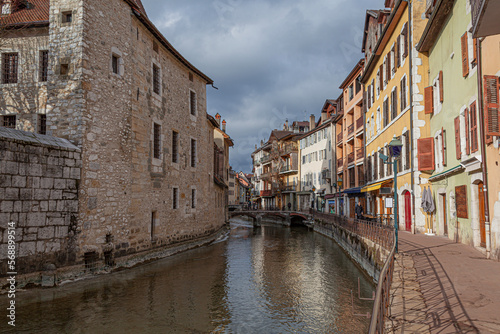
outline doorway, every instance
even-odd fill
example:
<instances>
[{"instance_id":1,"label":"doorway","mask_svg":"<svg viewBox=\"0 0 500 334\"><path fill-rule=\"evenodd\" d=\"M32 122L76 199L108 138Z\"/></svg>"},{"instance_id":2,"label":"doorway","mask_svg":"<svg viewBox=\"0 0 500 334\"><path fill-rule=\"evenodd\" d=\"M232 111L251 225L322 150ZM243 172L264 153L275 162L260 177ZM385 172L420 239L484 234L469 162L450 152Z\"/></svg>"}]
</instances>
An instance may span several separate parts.
<instances>
[{"instance_id":1,"label":"doorway","mask_svg":"<svg viewBox=\"0 0 500 334\"><path fill-rule=\"evenodd\" d=\"M447 236L448 235L447 216L446 197L446 194L440 194L442 211L443 213L443 235Z\"/></svg>"},{"instance_id":2,"label":"doorway","mask_svg":"<svg viewBox=\"0 0 500 334\"><path fill-rule=\"evenodd\" d=\"M482 247L486 247L486 243L485 224L485 201L483 189L483 182L479 182L478 186L479 208L480 233L480 246Z\"/></svg>"},{"instance_id":3,"label":"doorway","mask_svg":"<svg viewBox=\"0 0 500 334\"><path fill-rule=\"evenodd\" d=\"M412 213L411 206L411 195L409 191L406 191L404 194L405 208L405 225L406 231L410 231L411 233L411 226L412 220L411 211Z\"/></svg>"}]
</instances>

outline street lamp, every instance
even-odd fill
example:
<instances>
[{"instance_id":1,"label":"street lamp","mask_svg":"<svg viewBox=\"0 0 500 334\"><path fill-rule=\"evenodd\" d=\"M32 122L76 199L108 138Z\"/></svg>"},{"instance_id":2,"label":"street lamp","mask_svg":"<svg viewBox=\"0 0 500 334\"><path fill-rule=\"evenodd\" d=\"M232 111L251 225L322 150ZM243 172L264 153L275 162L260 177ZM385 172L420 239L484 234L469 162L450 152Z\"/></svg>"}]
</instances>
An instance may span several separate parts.
<instances>
[{"instance_id":1,"label":"street lamp","mask_svg":"<svg viewBox=\"0 0 500 334\"><path fill-rule=\"evenodd\" d=\"M393 165L394 177L394 201L393 205L394 211L395 236L396 240L395 241L395 248L396 254L398 251L398 214L397 181L397 161L401 154L402 143L400 139L398 139L394 134L393 138L389 144L389 153L393 160L392 162L387 162L388 156L382 155L384 154L379 154L379 156L383 161L384 164Z\"/></svg>"}]
</instances>

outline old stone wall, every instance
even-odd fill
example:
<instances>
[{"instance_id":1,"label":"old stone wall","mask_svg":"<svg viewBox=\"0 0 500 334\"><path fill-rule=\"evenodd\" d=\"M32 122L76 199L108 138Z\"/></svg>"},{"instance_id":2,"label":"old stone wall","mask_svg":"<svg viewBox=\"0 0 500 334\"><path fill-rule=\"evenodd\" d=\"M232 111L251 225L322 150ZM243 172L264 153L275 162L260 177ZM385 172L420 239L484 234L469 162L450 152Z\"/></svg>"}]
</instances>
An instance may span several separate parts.
<instances>
[{"instance_id":1,"label":"old stone wall","mask_svg":"<svg viewBox=\"0 0 500 334\"><path fill-rule=\"evenodd\" d=\"M16 226L16 270L20 273L26 273L45 270L49 265L60 267L74 263L76 259L75 238L77 234L78 190L81 167L80 150L66 140L0 127L0 234L2 242L0 246L1 273L8 272L6 259L8 242L7 224L12 221Z\"/></svg>"}]
</instances>

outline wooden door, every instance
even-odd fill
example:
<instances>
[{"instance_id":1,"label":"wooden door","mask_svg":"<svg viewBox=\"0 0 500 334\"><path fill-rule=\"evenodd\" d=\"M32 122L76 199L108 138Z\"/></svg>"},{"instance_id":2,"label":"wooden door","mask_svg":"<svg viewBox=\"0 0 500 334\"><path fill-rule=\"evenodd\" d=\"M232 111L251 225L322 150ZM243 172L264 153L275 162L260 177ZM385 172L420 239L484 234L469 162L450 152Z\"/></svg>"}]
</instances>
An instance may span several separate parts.
<instances>
[{"instance_id":1,"label":"wooden door","mask_svg":"<svg viewBox=\"0 0 500 334\"><path fill-rule=\"evenodd\" d=\"M444 235L448 235L447 216L446 196L446 195L447 194L440 194L443 213L443 224L444 228L443 229L443 233Z\"/></svg>"},{"instance_id":2,"label":"wooden door","mask_svg":"<svg viewBox=\"0 0 500 334\"><path fill-rule=\"evenodd\" d=\"M411 231L412 216L411 215L412 211L411 204L411 196L410 192L406 191L404 195L405 205L405 225L406 231Z\"/></svg>"},{"instance_id":3,"label":"wooden door","mask_svg":"<svg viewBox=\"0 0 500 334\"><path fill-rule=\"evenodd\" d=\"M483 189L483 182L478 183L479 209L480 231L480 246L482 247L486 247L486 243L485 224L485 201Z\"/></svg>"},{"instance_id":4,"label":"wooden door","mask_svg":"<svg viewBox=\"0 0 500 334\"><path fill-rule=\"evenodd\" d=\"M350 218L355 218L355 198L350 198L349 201L349 214Z\"/></svg>"}]
</instances>

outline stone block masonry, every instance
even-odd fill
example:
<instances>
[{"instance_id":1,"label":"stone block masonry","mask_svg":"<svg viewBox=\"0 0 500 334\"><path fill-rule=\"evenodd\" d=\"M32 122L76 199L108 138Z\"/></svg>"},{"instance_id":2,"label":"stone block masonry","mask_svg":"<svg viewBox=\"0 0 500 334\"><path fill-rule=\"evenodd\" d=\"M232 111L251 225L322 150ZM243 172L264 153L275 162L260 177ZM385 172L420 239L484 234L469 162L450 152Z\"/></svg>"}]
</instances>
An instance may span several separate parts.
<instances>
[{"instance_id":1,"label":"stone block masonry","mask_svg":"<svg viewBox=\"0 0 500 334\"><path fill-rule=\"evenodd\" d=\"M17 272L25 274L44 270L49 266L61 267L73 264L76 259L75 239L77 234L76 225L78 210L78 189L81 165L81 154L78 148L66 140L7 128L0 127L0 272L7 273L7 224L13 221L16 225L16 244L17 248L16 265ZM73 170L73 173L64 173L65 169Z\"/></svg>"}]
</instances>

